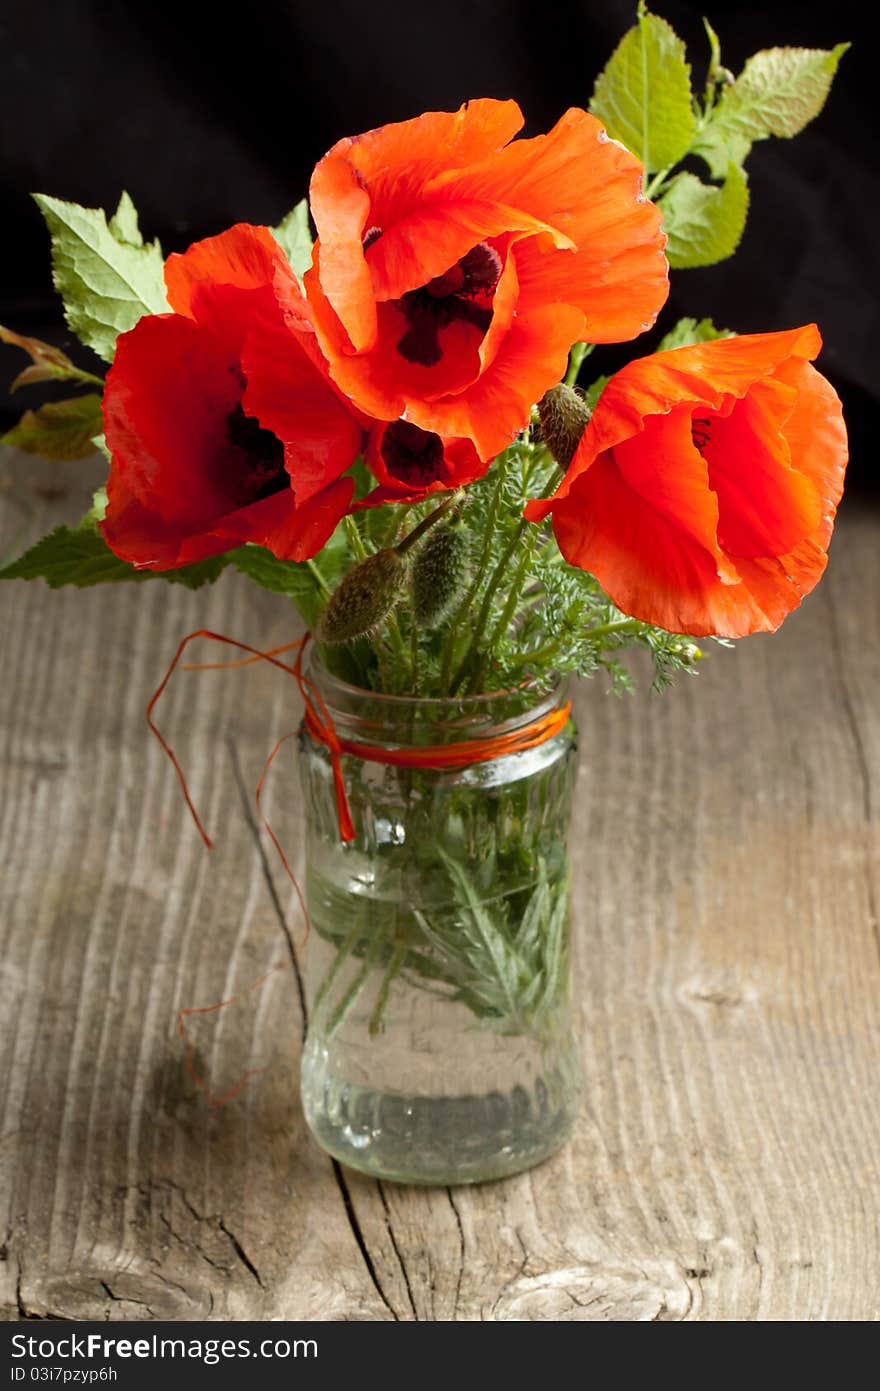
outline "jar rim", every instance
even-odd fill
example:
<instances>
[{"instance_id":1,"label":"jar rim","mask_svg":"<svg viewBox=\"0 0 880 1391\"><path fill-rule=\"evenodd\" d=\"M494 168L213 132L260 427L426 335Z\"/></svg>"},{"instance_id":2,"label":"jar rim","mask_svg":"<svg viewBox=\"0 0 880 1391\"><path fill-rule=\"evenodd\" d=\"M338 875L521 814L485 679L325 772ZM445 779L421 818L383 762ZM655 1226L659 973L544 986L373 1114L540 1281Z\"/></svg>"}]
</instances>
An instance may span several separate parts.
<instances>
[{"instance_id":1,"label":"jar rim","mask_svg":"<svg viewBox=\"0 0 880 1391\"><path fill-rule=\"evenodd\" d=\"M306 674L318 678L323 687L338 691L350 698L364 698L387 705L391 710L415 706L424 710L439 710L455 706L466 706L477 712L490 710L494 703L516 699L528 699L529 694L533 693L535 706L559 697L565 689L567 678L556 670L547 673L547 684L532 679L514 687L476 694L460 694L445 696L421 696L404 693L386 693L350 683L332 673L323 659L318 645L312 643L306 661Z\"/></svg>"}]
</instances>

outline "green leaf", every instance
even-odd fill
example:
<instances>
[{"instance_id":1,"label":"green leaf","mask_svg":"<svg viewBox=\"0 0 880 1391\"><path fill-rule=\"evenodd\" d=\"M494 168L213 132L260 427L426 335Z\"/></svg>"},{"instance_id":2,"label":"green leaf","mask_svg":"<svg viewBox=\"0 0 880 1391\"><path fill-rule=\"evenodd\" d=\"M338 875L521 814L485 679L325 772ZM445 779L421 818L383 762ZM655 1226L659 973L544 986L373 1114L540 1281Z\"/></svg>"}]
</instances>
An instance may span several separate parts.
<instances>
[{"instance_id":1,"label":"green leaf","mask_svg":"<svg viewBox=\"0 0 880 1391\"><path fill-rule=\"evenodd\" d=\"M732 331L725 329L717 329L711 319L705 318L699 321L694 318L686 317L681 319L660 341L655 351L660 352L736 336Z\"/></svg>"},{"instance_id":2,"label":"green leaf","mask_svg":"<svg viewBox=\"0 0 880 1391\"><path fill-rule=\"evenodd\" d=\"M687 152L694 134L695 120L691 94L690 69L682 42L668 23L640 6L637 23L624 36L596 83L589 110L605 124L608 135L622 143L642 160L649 172L664 169L678 162Z\"/></svg>"},{"instance_id":3,"label":"green leaf","mask_svg":"<svg viewBox=\"0 0 880 1391\"><path fill-rule=\"evenodd\" d=\"M329 588L314 561L297 562L281 560L261 546L249 544L233 552L230 558L235 567L260 586L270 591L283 594L292 600L309 626L314 628L329 596Z\"/></svg>"},{"instance_id":4,"label":"green leaf","mask_svg":"<svg viewBox=\"0 0 880 1391\"><path fill-rule=\"evenodd\" d=\"M101 486L94 493L92 499L92 506L80 523L80 528L88 526L95 530L99 522L103 520L106 513L108 502L107 490L106 486Z\"/></svg>"},{"instance_id":5,"label":"green leaf","mask_svg":"<svg viewBox=\"0 0 880 1391\"><path fill-rule=\"evenodd\" d=\"M311 235L308 200L304 198L286 215L278 226L271 229L273 235L285 253L296 275L299 279L311 265L313 240Z\"/></svg>"},{"instance_id":6,"label":"green leaf","mask_svg":"<svg viewBox=\"0 0 880 1391\"><path fill-rule=\"evenodd\" d=\"M112 552L95 524L100 504L100 492L96 496L96 505L76 528L61 526L46 536L16 560L0 569L0 580L44 578L52 589L64 586L87 587L99 584L162 578L194 589L215 580L227 563L227 555L216 557L176 570L163 572L137 570Z\"/></svg>"},{"instance_id":7,"label":"green leaf","mask_svg":"<svg viewBox=\"0 0 880 1391\"><path fill-rule=\"evenodd\" d=\"M792 48L777 48L761 51L750 58L736 81L724 90L716 106L692 145L692 151L704 158L715 178L723 177L730 161L742 166L753 142L772 136L789 138L799 133L822 109L841 58L850 45L843 42L831 50Z\"/></svg>"},{"instance_id":8,"label":"green leaf","mask_svg":"<svg viewBox=\"0 0 880 1391\"><path fill-rule=\"evenodd\" d=\"M168 310L163 277L163 257L158 242L143 245L132 204L125 194L109 226L104 212L38 194L34 197L44 216L52 239L53 280L64 302L67 323L83 342L107 361L112 360L117 335L132 328L144 314L164 313Z\"/></svg>"},{"instance_id":9,"label":"green leaf","mask_svg":"<svg viewBox=\"0 0 880 1391\"><path fill-rule=\"evenodd\" d=\"M73 380L98 385L104 385L101 378L79 368L58 348L41 340L21 335L0 325L0 341L22 349L32 358L32 365L19 373L10 386L12 393L21 386L51 380Z\"/></svg>"},{"instance_id":10,"label":"green leaf","mask_svg":"<svg viewBox=\"0 0 880 1391\"><path fill-rule=\"evenodd\" d=\"M94 437L102 432L103 426L100 395L90 393L78 397L42 405L39 409L26 411L17 425L0 438L0 443L54 460L67 461L88 457L96 452Z\"/></svg>"},{"instance_id":11,"label":"green leaf","mask_svg":"<svg viewBox=\"0 0 880 1391\"><path fill-rule=\"evenodd\" d=\"M749 196L746 174L732 162L727 169L727 178L721 187L704 184L695 176L687 172L677 175L659 202L668 239L666 253L670 266L678 269L711 265L732 255L741 239L747 216Z\"/></svg>"},{"instance_id":12,"label":"green leaf","mask_svg":"<svg viewBox=\"0 0 880 1391\"><path fill-rule=\"evenodd\" d=\"M111 218L108 224L109 230L117 241L136 247L143 247L143 237L139 228L137 213L133 202L127 191L123 191L116 213Z\"/></svg>"}]
</instances>

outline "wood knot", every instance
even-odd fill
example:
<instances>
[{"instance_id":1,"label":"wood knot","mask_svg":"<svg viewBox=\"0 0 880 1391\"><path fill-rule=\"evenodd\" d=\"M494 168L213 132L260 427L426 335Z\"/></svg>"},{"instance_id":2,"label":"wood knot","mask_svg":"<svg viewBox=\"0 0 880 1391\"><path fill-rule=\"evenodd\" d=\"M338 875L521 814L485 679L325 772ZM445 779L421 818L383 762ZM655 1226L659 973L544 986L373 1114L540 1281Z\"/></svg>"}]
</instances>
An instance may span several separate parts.
<instances>
[{"instance_id":1,"label":"wood knot","mask_svg":"<svg viewBox=\"0 0 880 1391\"><path fill-rule=\"evenodd\" d=\"M516 1280L500 1295L491 1316L496 1320L609 1321L680 1321L691 1306L690 1292L680 1273L671 1265L656 1268L606 1269L588 1266L564 1268Z\"/></svg>"}]
</instances>

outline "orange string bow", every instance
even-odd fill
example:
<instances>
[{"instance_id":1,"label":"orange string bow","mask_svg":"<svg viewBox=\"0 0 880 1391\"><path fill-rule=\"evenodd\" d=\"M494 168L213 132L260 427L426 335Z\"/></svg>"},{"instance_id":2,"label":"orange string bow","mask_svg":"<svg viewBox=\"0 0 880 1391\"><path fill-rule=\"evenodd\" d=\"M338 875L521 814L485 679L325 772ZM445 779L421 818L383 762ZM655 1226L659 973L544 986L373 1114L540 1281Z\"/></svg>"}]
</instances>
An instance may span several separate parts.
<instances>
[{"instance_id":1,"label":"orange string bow","mask_svg":"<svg viewBox=\"0 0 880 1391\"><path fill-rule=\"evenodd\" d=\"M203 628L184 636L165 675L147 707L146 716L150 728L169 757L177 773L187 805L206 846L212 848L212 842L194 806L181 765L172 748L153 720L153 711L189 643L200 637L224 643L252 655L229 663L200 664L186 669L214 669L243 666L264 659L295 678L304 702L304 727L311 737L329 749L341 840L347 844L356 838L345 783L342 761L344 754L385 765L438 770L463 767L540 746L564 728L570 716L571 704L569 700L523 727L504 733L443 745L388 748L340 738L318 687L302 670L303 657L311 635L265 652L239 641ZM267 774L282 746L298 731L292 731L280 738L268 756L256 790L256 801L264 825L299 896L305 913L302 897L283 850L260 805ZM278 659L278 654L294 649L298 653L292 666Z\"/></svg>"}]
</instances>

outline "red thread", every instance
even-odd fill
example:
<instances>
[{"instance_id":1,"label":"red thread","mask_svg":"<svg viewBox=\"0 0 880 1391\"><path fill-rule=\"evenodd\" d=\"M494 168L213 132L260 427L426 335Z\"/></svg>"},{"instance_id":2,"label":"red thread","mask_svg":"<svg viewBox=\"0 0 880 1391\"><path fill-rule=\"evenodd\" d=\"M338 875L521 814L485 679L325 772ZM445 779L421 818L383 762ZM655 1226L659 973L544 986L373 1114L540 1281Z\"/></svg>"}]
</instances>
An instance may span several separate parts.
<instances>
[{"instance_id":1,"label":"red thread","mask_svg":"<svg viewBox=\"0 0 880 1391\"><path fill-rule=\"evenodd\" d=\"M225 663L193 664L183 669L201 670L241 667L264 659L295 678L304 702L304 726L312 738L326 746L330 754L341 839L347 843L356 838L345 783L342 761L344 754L387 765L431 769L459 768L540 746L562 730L570 717L570 700L522 728L496 735L444 745L391 749L340 738L318 687L302 670L303 659L311 634L266 652L209 630L200 629L183 638L162 681L147 706L147 722L173 764L191 814L207 848L214 846L195 808L182 768L172 748L152 719L152 713L189 643L202 636L249 652L247 659ZM260 816L296 892L308 923L308 916L303 897L282 848L261 807L261 798L268 773L280 748L293 735L293 731L281 737L268 756L255 795ZM296 649L297 655L293 667L278 660L278 653Z\"/></svg>"},{"instance_id":2,"label":"red thread","mask_svg":"<svg viewBox=\"0 0 880 1391\"><path fill-rule=\"evenodd\" d=\"M318 687L302 670L304 654L311 635L264 652L248 644L202 628L184 637L146 710L147 723L171 761L181 785L186 804L207 848L214 846L196 810L179 760L152 717L154 710L189 643L201 637L233 646L250 654L247 658L223 663L186 664L184 670L210 670L242 667L264 659L295 678L304 703L304 727L311 737L326 746L330 754L341 839L348 844L356 837L345 785L342 758L345 754L367 761L396 766L438 769L462 767L540 746L564 728L569 718L572 703L566 702L522 728L505 733L444 745L389 749L340 738ZM249 1079L266 1069L253 1069L245 1073L226 1094L215 1098L206 1080L198 1073L193 1061L194 1045L187 1032L184 1020L191 1015L211 1013L233 1003L264 983L271 971L236 996L205 1007L181 1009L177 1015L177 1029L185 1049L185 1067L197 1086L204 1091L211 1105L219 1107L236 1097ZM277 741L266 761L256 789L256 803L260 818L293 885L309 932L310 920L303 894L279 840L262 808L262 796L268 774L280 749L297 731L290 731ZM278 660L278 654L295 649L298 656L292 666Z\"/></svg>"},{"instance_id":3,"label":"red thread","mask_svg":"<svg viewBox=\"0 0 880 1391\"><path fill-rule=\"evenodd\" d=\"M185 1019L190 1016L208 1014L219 1010L238 1001L263 985L275 971L283 968L284 963L279 962L257 980L233 996L205 1007L191 1007L180 1009L177 1015L177 1032L184 1045L184 1067L197 1087L204 1092L210 1105L217 1108L221 1108L239 1094L249 1079L266 1071L265 1068L250 1069L239 1078L228 1091L218 1097L212 1091L208 1082L198 1071L193 1060L195 1045L186 1028Z\"/></svg>"}]
</instances>

